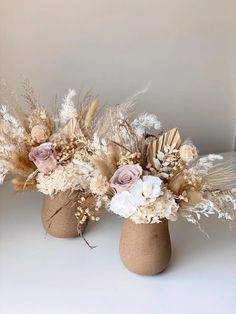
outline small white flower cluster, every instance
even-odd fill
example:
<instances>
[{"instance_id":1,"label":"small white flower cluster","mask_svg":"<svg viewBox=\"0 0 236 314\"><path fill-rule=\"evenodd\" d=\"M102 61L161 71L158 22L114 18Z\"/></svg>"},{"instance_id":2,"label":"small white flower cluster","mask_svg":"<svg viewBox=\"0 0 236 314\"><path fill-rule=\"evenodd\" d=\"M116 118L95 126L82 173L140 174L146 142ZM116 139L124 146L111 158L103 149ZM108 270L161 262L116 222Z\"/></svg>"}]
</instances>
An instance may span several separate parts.
<instances>
[{"instance_id":1,"label":"small white flower cluster","mask_svg":"<svg viewBox=\"0 0 236 314\"><path fill-rule=\"evenodd\" d=\"M137 210L130 218L136 223L160 223L162 218L163 219L165 218L171 221L176 221L178 217L178 214L179 206L176 202L173 194L170 190L166 189L164 189L161 193L161 195L153 202L151 202L144 206L139 206Z\"/></svg>"},{"instance_id":2,"label":"small white flower cluster","mask_svg":"<svg viewBox=\"0 0 236 314\"><path fill-rule=\"evenodd\" d=\"M177 218L176 214L179 206L175 202L175 200L171 192L166 190L163 193L161 190L162 180L157 177L153 176L143 176L143 178L138 180L131 188L129 191L124 191L115 194L111 200L110 210L116 214L122 217L131 219L136 223L155 223L160 222L160 219L165 218L172 220L176 220Z\"/></svg>"}]
</instances>

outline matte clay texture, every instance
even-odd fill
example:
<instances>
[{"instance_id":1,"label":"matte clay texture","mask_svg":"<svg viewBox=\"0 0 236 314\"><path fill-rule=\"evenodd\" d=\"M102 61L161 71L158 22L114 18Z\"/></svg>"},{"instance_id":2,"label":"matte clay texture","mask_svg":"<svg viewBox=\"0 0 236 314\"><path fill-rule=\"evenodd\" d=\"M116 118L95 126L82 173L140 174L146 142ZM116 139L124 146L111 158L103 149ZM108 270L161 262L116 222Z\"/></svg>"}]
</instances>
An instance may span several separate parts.
<instances>
[{"instance_id":1,"label":"matte clay texture","mask_svg":"<svg viewBox=\"0 0 236 314\"><path fill-rule=\"evenodd\" d=\"M123 227L120 242L120 256L122 261L126 268L132 272L142 275L154 275L159 273L163 271L168 265L170 260L171 254L171 244L168 225L168 222L165 218L161 223L149 224L136 224L129 219L124 219Z\"/></svg>"},{"instance_id":2,"label":"matte clay texture","mask_svg":"<svg viewBox=\"0 0 236 314\"><path fill-rule=\"evenodd\" d=\"M42 211L42 221L45 231L49 234L55 237L64 238L72 238L78 236L78 232L77 228L78 224L78 220L76 219L75 214L77 211L79 192L62 192L64 193L59 193L53 198L45 197ZM82 230L83 233L85 229L88 224L84 224Z\"/></svg>"}]
</instances>

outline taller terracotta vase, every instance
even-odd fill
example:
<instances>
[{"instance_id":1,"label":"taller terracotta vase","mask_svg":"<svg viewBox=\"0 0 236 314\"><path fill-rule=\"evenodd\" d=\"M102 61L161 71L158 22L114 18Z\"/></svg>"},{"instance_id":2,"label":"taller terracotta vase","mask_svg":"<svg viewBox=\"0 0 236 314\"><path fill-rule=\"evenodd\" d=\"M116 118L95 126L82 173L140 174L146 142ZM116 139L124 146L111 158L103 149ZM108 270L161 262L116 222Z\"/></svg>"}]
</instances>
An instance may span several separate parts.
<instances>
[{"instance_id":1,"label":"taller terracotta vase","mask_svg":"<svg viewBox=\"0 0 236 314\"><path fill-rule=\"evenodd\" d=\"M169 263L171 255L171 244L168 226L168 220L163 219L161 223L149 224L136 224L129 219L125 219L124 222L120 242L120 256L122 261L126 268L132 272L142 275L155 275L165 270Z\"/></svg>"},{"instance_id":2,"label":"taller terracotta vase","mask_svg":"<svg viewBox=\"0 0 236 314\"><path fill-rule=\"evenodd\" d=\"M73 193L69 192L63 192L59 193L53 198L49 197L45 197L43 206L42 211L42 222L46 233L51 235L55 237L64 238L71 238L79 236L78 229L78 222L75 216L76 211L77 212L79 193L74 191ZM82 232L85 230L87 223L83 225Z\"/></svg>"}]
</instances>

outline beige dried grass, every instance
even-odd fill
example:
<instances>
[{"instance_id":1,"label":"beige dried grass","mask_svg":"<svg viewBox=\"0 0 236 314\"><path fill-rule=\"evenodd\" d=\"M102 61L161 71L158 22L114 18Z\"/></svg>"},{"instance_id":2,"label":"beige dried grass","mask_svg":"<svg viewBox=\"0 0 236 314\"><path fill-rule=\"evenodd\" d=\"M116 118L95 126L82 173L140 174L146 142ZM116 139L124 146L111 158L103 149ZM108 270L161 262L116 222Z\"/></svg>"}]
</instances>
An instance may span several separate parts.
<instances>
[{"instance_id":1,"label":"beige dried grass","mask_svg":"<svg viewBox=\"0 0 236 314\"><path fill-rule=\"evenodd\" d=\"M36 170L36 166L30 161L27 153L23 154L19 153L20 154L14 153L12 153L10 157L9 155L9 170L12 174L16 174L26 178L32 173Z\"/></svg>"},{"instance_id":2,"label":"beige dried grass","mask_svg":"<svg viewBox=\"0 0 236 314\"><path fill-rule=\"evenodd\" d=\"M113 170L110 164L108 163L107 156L102 156L104 157L93 159L92 161L94 166L98 171L98 172L109 180L112 176L113 174Z\"/></svg>"},{"instance_id":3,"label":"beige dried grass","mask_svg":"<svg viewBox=\"0 0 236 314\"><path fill-rule=\"evenodd\" d=\"M12 178L12 184L13 188L16 192L20 192L32 190L36 188L36 182L35 180L25 181L27 180L23 177L19 176Z\"/></svg>"},{"instance_id":4,"label":"beige dried grass","mask_svg":"<svg viewBox=\"0 0 236 314\"><path fill-rule=\"evenodd\" d=\"M100 103L98 98L95 98L88 107L85 116L84 126L87 128L92 126L94 124L95 118L99 108Z\"/></svg>"}]
</instances>

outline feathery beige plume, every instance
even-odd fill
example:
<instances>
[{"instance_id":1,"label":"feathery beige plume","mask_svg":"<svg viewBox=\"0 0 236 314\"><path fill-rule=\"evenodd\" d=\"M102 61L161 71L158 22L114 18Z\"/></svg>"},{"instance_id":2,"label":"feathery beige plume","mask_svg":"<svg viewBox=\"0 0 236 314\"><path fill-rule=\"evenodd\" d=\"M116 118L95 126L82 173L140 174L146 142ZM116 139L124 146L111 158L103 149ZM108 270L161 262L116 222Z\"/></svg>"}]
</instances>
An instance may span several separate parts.
<instances>
[{"instance_id":1,"label":"feathery beige plume","mask_svg":"<svg viewBox=\"0 0 236 314\"><path fill-rule=\"evenodd\" d=\"M112 177L113 173L112 167L109 164L106 156L104 156L99 159L93 159L92 161L95 167L99 172L102 176L106 177L108 180Z\"/></svg>"},{"instance_id":2,"label":"feathery beige plume","mask_svg":"<svg viewBox=\"0 0 236 314\"><path fill-rule=\"evenodd\" d=\"M22 96L27 104L28 104L31 110L35 110L38 106L38 98L39 98L35 93L33 89L32 85L29 79L25 79L22 84L24 90L24 94Z\"/></svg>"},{"instance_id":3,"label":"feathery beige plume","mask_svg":"<svg viewBox=\"0 0 236 314\"><path fill-rule=\"evenodd\" d=\"M29 160L28 155L14 153L10 156L9 157L9 171L13 173L27 178L30 174L34 172L36 169L35 165Z\"/></svg>"},{"instance_id":4,"label":"feathery beige plume","mask_svg":"<svg viewBox=\"0 0 236 314\"><path fill-rule=\"evenodd\" d=\"M107 162L110 166L111 170L112 168L113 174L116 171L118 166L117 165L119 161L120 157L120 150L118 145L111 143L110 145L109 143L108 149Z\"/></svg>"},{"instance_id":5,"label":"feathery beige plume","mask_svg":"<svg viewBox=\"0 0 236 314\"><path fill-rule=\"evenodd\" d=\"M36 187L36 182L35 180L31 180L26 182L25 178L18 176L12 179L12 183L13 187L16 192L21 192L35 189Z\"/></svg>"},{"instance_id":6,"label":"feathery beige plume","mask_svg":"<svg viewBox=\"0 0 236 314\"><path fill-rule=\"evenodd\" d=\"M99 99L97 98L92 101L92 102L89 106L86 113L85 118L84 125L86 128L91 127L91 126L94 122L99 106L100 102L99 104Z\"/></svg>"},{"instance_id":7,"label":"feathery beige plume","mask_svg":"<svg viewBox=\"0 0 236 314\"><path fill-rule=\"evenodd\" d=\"M221 162L216 165L210 169L209 169L208 173L204 178L205 181L207 185L209 185L214 188L220 188L224 187L224 189L230 189L235 186L236 180L236 160L234 157L233 159L223 162Z\"/></svg>"}]
</instances>

